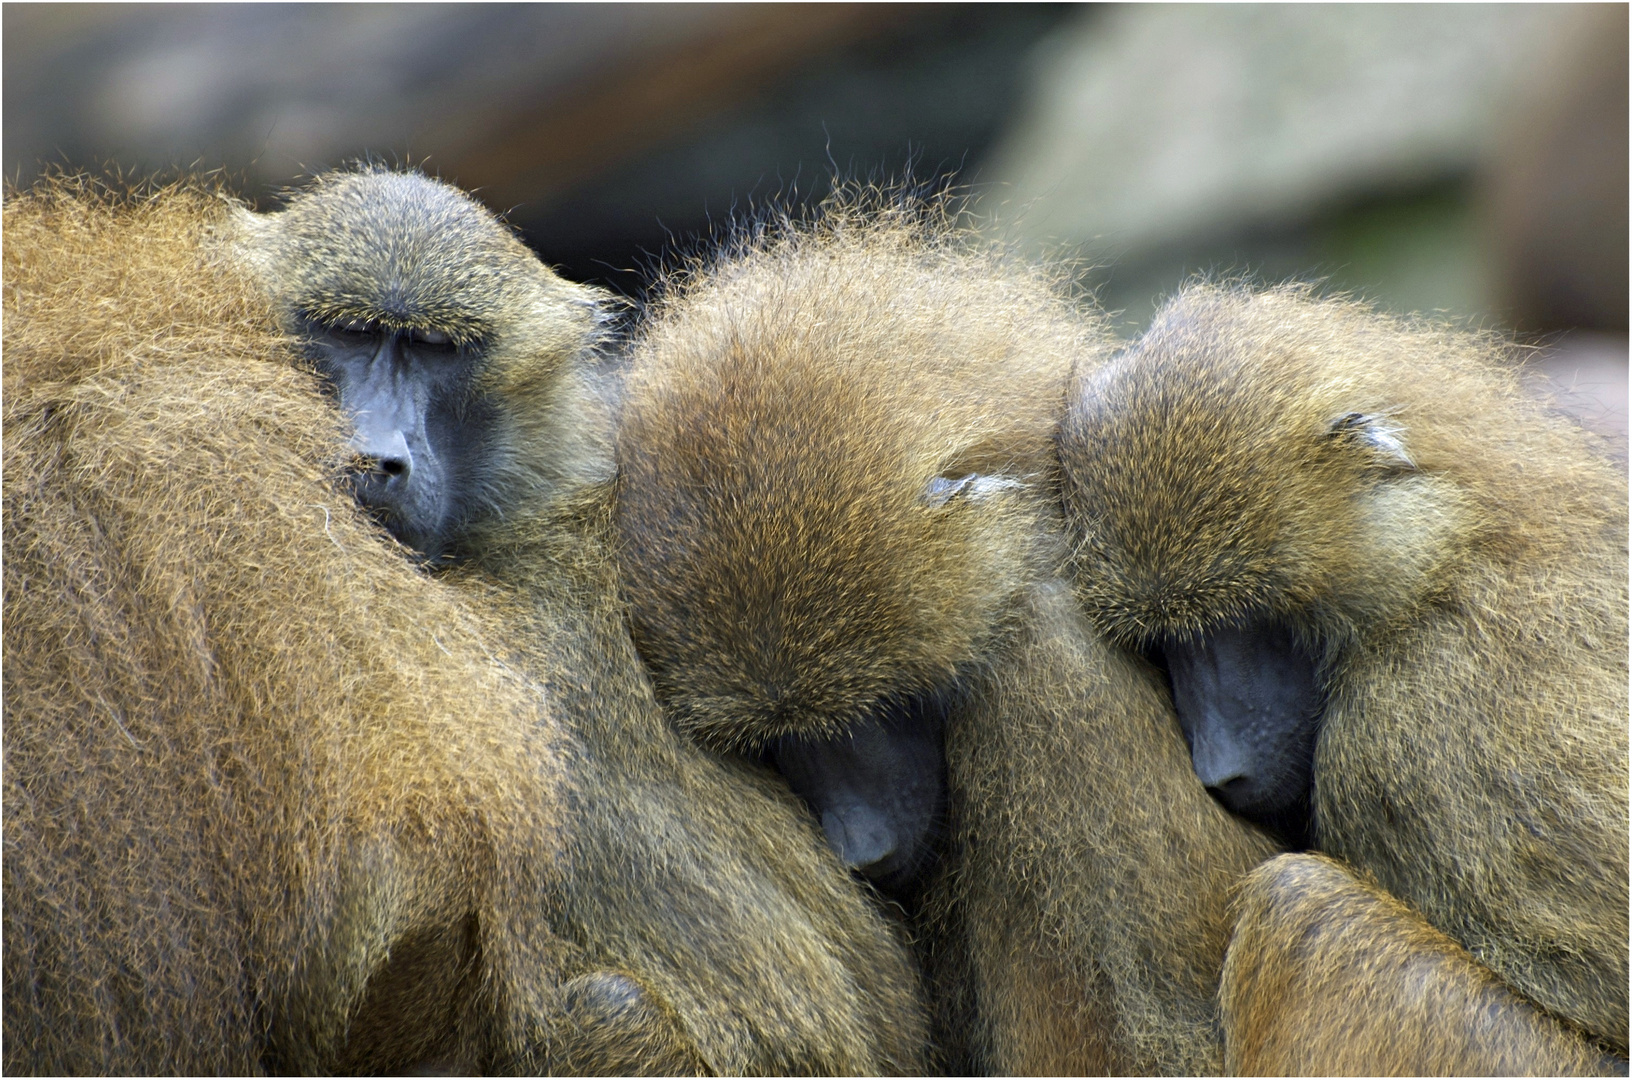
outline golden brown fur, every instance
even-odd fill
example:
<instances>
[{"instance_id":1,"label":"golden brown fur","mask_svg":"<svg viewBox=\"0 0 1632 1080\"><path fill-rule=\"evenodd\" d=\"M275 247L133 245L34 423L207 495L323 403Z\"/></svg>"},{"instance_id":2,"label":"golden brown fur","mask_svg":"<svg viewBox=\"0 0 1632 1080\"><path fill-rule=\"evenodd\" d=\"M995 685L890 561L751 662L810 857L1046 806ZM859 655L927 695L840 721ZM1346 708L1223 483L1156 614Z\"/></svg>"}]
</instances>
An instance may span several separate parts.
<instances>
[{"instance_id":1,"label":"golden brown fur","mask_svg":"<svg viewBox=\"0 0 1632 1080\"><path fill-rule=\"evenodd\" d=\"M1065 298L1059 280L982 247L933 209L871 205L866 198L833 207L814 226L771 228L671 287L636 342L619 440L618 534L637 640L666 706L685 730L716 749L754 749L781 735L835 735L887 703L914 697L946 710L951 802L944 871L929 885L921 927L933 956L942 1051L953 1067L1023 1073L1217 1070L1222 1062L1213 998L1226 935L1226 890L1272 846L1212 803L1193 776L1157 671L1104 647L1085 623L1058 572L1065 556L1053 486L1053 437L1072 363L1094 364L1105 348L1099 326ZM986 479L941 505L924 501L926 489L973 474Z\"/></svg>"},{"instance_id":2,"label":"golden brown fur","mask_svg":"<svg viewBox=\"0 0 1632 1080\"><path fill-rule=\"evenodd\" d=\"M1625 1074L1626 1062L1608 1059L1574 1030L1516 995L1466 951L1408 907L1328 857L1289 854L1270 861L1246 877L1236 902L1237 920L1220 987L1228 1073L1240 1075L1432 1075L1436 1076Z\"/></svg>"},{"instance_id":3,"label":"golden brown fur","mask_svg":"<svg viewBox=\"0 0 1632 1080\"><path fill-rule=\"evenodd\" d=\"M228 204L199 189L148 190L126 197L68 179L9 199L5 208L4 1035L6 1071L56 1073L229 1073L399 1070L431 1060L499 1070L596 1069L596 1059L578 1055L560 980L583 968L581 951L556 935L539 898L559 893L568 812L567 745L554 709L494 651L504 629L444 585L415 573L331 484L344 438L338 418L280 336L256 283L212 255ZM648 1046L659 1070L696 1061L671 1025Z\"/></svg>"},{"instance_id":4,"label":"golden brown fur","mask_svg":"<svg viewBox=\"0 0 1632 1080\"><path fill-rule=\"evenodd\" d=\"M1625 1053L1627 1042L1627 542L1625 481L1579 430L1523 396L1490 337L1395 319L1294 287L1260 292L1202 284L1170 301L1141 340L1078 385L1062 445L1068 507L1079 539L1077 589L1100 628L1132 648L1236 618L1283 619L1323 652L1329 701L1314 758L1314 825L1318 847L1366 871L1527 997Z\"/></svg>"},{"instance_id":5,"label":"golden brown fur","mask_svg":"<svg viewBox=\"0 0 1632 1080\"><path fill-rule=\"evenodd\" d=\"M579 795L565 849L566 887L543 902L565 935L607 966L635 971L669 1006L708 1070L723 1073L878 1073L921 1070L927 1032L915 972L902 942L830 856L801 807L766 778L721 763L678 737L659 711L624 624L608 549L611 461L606 419L592 390L584 338L596 326L595 296L554 276L490 214L463 193L420 176L367 171L326 176L282 212L246 223L247 245L287 312L432 329L482 341L475 391L496 410L483 444L488 454L470 480L480 493L452 547L461 560L444 579L458 590L513 610L508 636L576 739L566 757Z\"/></svg>"}]
</instances>

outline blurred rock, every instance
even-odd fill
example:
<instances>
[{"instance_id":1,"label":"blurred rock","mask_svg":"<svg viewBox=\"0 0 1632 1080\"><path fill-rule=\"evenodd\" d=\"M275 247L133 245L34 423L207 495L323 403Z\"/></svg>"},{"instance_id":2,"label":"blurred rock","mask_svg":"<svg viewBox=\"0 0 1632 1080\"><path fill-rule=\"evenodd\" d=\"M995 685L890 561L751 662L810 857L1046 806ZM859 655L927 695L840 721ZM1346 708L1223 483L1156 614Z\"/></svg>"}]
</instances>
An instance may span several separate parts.
<instances>
[{"instance_id":1,"label":"blurred rock","mask_svg":"<svg viewBox=\"0 0 1632 1080\"><path fill-rule=\"evenodd\" d=\"M138 173L181 167L227 167L250 197L265 196L303 175L367 154L414 163L471 189L508 216L545 258L573 276L638 291L651 256L702 232L731 212L773 197L801 203L826 192L832 174L890 177L907 169L927 182L977 161L1009 118L1018 97L1021 57L1072 9L1052 5L746 4L4 5L4 164L7 176L26 185L49 160L81 168L113 163Z\"/></svg>"},{"instance_id":2,"label":"blurred rock","mask_svg":"<svg viewBox=\"0 0 1632 1080\"><path fill-rule=\"evenodd\" d=\"M108 159L142 171L194 162L243 172L251 187L285 183L304 171L333 165L365 152L458 160L502 138L516 115L614 71L636 69L654 53L680 52L730 27L738 17L733 5L437 4L186 4L182 5L8 5L4 10L5 169L27 183L41 162L61 158L78 165Z\"/></svg>"},{"instance_id":3,"label":"blurred rock","mask_svg":"<svg viewBox=\"0 0 1632 1080\"><path fill-rule=\"evenodd\" d=\"M533 185L534 194L510 216L537 249L574 276L637 291L644 276L628 267L651 264L659 252L697 249L696 239L724 220L770 202L805 204L826 195L834 175L880 180L909 174L923 184L954 174L960 182L978 181L978 163L1011 120L1022 90L1022 61L1038 40L1074 11L1069 7L1025 4L912 6L906 19L781 65L772 77L677 122L615 163L561 192Z\"/></svg>"},{"instance_id":4,"label":"blurred rock","mask_svg":"<svg viewBox=\"0 0 1632 1080\"><path fill-rule=\"evenodd\" d=\"M1497 151L1488 161L1484 206L1489 224L1498 302L1508 320L1526 330L1588 327L1625 333L1628 326L1628 8L1624 5L1587 5L1574 8L1567 35L1539 53L1529 72L1520 105L1505 118Z\"/></svg>"},{"instance_id":5,"label":"blurred rock","mask_svg":"<svg viewBox=\"0 0 1632 1080\"><path fill-rule=\"evenodd\" d=\"M1117 255L1250 224L1301 218L1361 193L1411 188L1472 171L1488 152L1530 53L1563 33L1571 14L1563 5L1163 5L1123 5L1087 13L1038 52L1031 104L985 174L1009 185L994 213L1018 235L1039 242L1087 243L1091 255Z\"/></svg>"},{"instance_id":6,"label":"blurred rock","mask_svg":"<svg viewBox=\"0 0 1632 1080\"><path fill-rule=\"evenodd\" d=\"M1627 336L1580 331L1568 335L1540 351L1526 369L1533 375L1532 386L1537 392L1552 399L1561 409L1577 418L1585 428L1605 438L1611 450L1624 467L1628 460L1628 341Z\"/></svg>"}]
</instances>

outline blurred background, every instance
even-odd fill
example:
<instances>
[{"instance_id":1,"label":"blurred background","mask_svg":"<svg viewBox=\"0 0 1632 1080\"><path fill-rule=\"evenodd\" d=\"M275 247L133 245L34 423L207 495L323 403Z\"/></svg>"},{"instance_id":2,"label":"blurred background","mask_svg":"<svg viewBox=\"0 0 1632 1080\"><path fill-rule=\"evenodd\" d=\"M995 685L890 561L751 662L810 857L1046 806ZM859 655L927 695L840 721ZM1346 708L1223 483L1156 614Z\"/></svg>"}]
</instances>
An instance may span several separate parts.
<instances>
[{"instance_id":1,"label":"blurred background","mask_svg":"<svg viewBox=\"0 0 1632 1080\"><path fill-rule=\"evenodd\" d=\"M9 4L0 9L4 104L0 162L10 183L26 185L51 163L138 171L227 168L242 194L266 209L299 177L364 155L417 166L477 192L562 273L638 297L651 267L673 252L695 250L715 222L767 202L819 200L835 176L958 178L990 228L1039 253L1081 259L1086 283L1131 337L1163 297L1196 271L1321 280L1401 311L1440 311L1472 325L1501 327L1544 347L1534 369L1587 424L1625 444L1627 420L1628 208L1628 8L1624 5L893 5L889 4L171 5Z\"/></svg>"}]
</instances>

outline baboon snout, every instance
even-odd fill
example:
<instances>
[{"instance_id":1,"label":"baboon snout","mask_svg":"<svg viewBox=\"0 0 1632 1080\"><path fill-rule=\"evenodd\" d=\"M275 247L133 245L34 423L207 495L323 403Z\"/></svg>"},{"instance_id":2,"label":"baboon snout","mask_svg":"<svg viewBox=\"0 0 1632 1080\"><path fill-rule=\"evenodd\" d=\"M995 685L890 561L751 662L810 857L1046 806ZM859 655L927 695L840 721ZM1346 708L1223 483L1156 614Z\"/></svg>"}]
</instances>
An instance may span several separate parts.
<instances>
[{"instance_id":1,"label":"baboon snout","mask_svg":"<svg viewBox=\"0 0 1632 1080\"><path fill-rule=\"evenodd\" d=\"M1325 703L1316 661L1286 624L1267 622L1216 627L1198 636L1168 639L1162 649L1180 725L1190 746L1195 774L1225 808L1291 835L1304 830L1308 795L1311 787L1313 749Z\"/></svg>"},{"instance_id":2,"label":"baboon snout","mask_svg":"<svg viewBox=\"0 0 1632 1080\"><path fill-rule=\"evenodd\" d=\"M400 430L393 429L388 431L359 432L352 440L352 447L361 459L365 470L373 477L389 482L393 480L405 482L411 477L414 465L413 456L404 433Z\"/></svg>"},{"instance_id":3,"label":"baboon snout","mask_svg":"<svg viewBox=\"0 0 1632 1080\"><path fill-rule=\"evenodd\" d=\"M940 714L928 708L884 708L877 714L855 722L847 735L824 739L783 738L769 753L770 760L819 819L829 845L846 865L864 875L886 894L897 894L912 888L929 863L947 792Z\"/></svg>"},{"instance_id":4,"label":"baboon snout","mask_svg":"<svg viewBox=\"0 0 1632 1080\"><path fill-rule=\"evenodd\" d=\"M864 874L893 856L897 847L896 835L886 817L868 805L858 803L827 809L821 814L821 823L829 843L847 866Z\"/></svg>"},{"instance_id":5,"label":"baboon snout","mask_svg":"<svg viewBox=\"0 0 1632 1080\"><path fill-rule=\"evenodd\" d=\"M1257 787L1248 755L1240 744L1232 740L1210 737L1217 728L1203 728L1205 735L1198 733L1192 752L1194 769L1201 782L1232 811L1240 812L1251 805L1253 795Z\"/></svg>"}]
</instances>

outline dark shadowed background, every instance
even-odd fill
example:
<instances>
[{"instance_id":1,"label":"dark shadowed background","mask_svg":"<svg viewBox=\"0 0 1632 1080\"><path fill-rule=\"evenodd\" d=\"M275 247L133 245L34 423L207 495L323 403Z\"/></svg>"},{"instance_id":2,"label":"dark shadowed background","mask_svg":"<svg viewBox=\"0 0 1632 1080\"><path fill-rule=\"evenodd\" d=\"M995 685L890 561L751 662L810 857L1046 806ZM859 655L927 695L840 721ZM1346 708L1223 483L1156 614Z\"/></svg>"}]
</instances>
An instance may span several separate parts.
<instances>
[{"instance_id":1,"label":"dark shadowed background","mask_svg":"<svg viewBox=\"0 0 1632 1080\"><path fill-rule=\"evenodd\" d=\"M322 5L9 5L2 10L5 176L25 185L48 163L147 170L226 167L246 196L270 207L283 185L364 154L417 165L479 193L565 274L637 296L655 258L695 247L716 221L765 201L819 199L835 175L935 177L956 172L993 228L1032 249L1082 258L1085 283L1136 333L1160 298L1196 270L1322 279L1398 310L1440 310L1475 324L1503 326L1550 347L1540 366L1592 427L1626 432L1628 31L1625 5Z\"/></svg>"}]
</instances>

